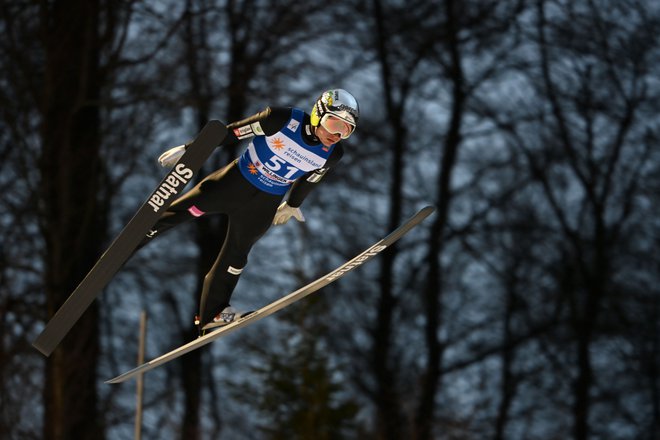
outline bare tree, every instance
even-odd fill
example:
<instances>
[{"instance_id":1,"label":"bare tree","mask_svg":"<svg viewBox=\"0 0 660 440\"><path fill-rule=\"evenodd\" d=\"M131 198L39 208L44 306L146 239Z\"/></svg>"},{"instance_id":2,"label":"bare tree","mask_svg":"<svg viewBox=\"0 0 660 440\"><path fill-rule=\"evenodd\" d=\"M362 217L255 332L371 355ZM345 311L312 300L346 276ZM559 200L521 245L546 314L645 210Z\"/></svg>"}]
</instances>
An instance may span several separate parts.
<instances>
[{"instance_id":1,"label":"bare tree","mask_svg":"<svg viewBox=\"0 0 660 440\"><path fill-rule=\"evenodd\" d=\"M278 71L272 68L298 46L296 42L309 32L310 23L320 17L320 11L312 6L291 2L279 2L275 5L263 1L229 2L219 6L215 1L186 1L178 55L178 65L182 66L186 85L179 90L181 98L194 113L194 126L201 127L210 119L220 119L226 122L239 120L255 112L256 108L249 106L281 105L287 103L281 97L274 101L256 103L256 96L270 97L273 84L271 76L295 75L294 65ZM180 372L183 386L184 408L181 436L186 439L199 438L201 434L200 405L204 389L209 389L210 402L218 402L222 397L222 391L206 371L210 371L215 359L204 356L201 350L183 357ZM206 274L216 258L226 233L227 223L223 217L199 218L195 223L195 243L200 252L196 268L196 283L192 297L198 297ZM222 146L206 169L226 164L236 157L237 146ZM196 305L188 316L184 314L180 327L186 329L196 311ZM211 409L218 433L222 430L220 411ZM186 342L191 338L192 332L181 331L180 342Z\"/></svg>"},{"instance_id":2,"label":"bare tree","mask_svg":"<svg viewBox=\"0 0 660 440\"><path fill-rule=\"evenodd\" d=\"M44 78L40 111L42 118L40 134L42 147L39 162L41 182L38 198L40 210L40 229L45 241L44 282L48 315L52 315L62 304L99 255L101 250L97 232L106 230L108 212L98 200L101 180L104 171L100 153L100 111L98 105L103 80L99 67L102 38L98 31L102 15L106 13L99 2L56 2L41 7L40 33L44 36ZM98 329L99 318L97 305L93 305L47 362L46 373L44 438L55 439L72 437L83 438L103 438L95 382L99 348ZM71 393L74 383L77 390Z\"/></svg>"},{"instance_id":3,"label":"bare tree","mask_svg":"<svg viewBox=\"0 0 660 440\"><path fill-rule=\"evenodd\" d=\"M3 125L10 127L3 142L13 146L5 164L18 173L2 183L16 189L4 212L12 222L25 225L18 229L16 252L2 254L15 260L11 276L3 280L3 304L7 306L6 323L15 329L11 332L23 358L16 378L23 377L34 389L7 381L7 396L14 396L16 391L45 397L33 402L22 397L34 414L44 414L43 425L25 417L5 432L28 434L29 430L42 429L42 438L103 438L105 427L103 407L108 403L97 390L98 359L100 352L99 326L107 314L99 315L99 303L94 303L52 356L46 361L45 380L39 381L34 377L43 372L37 353L29 345L39 327L35 323L45 320L60 306L96 261L107 242L111 222L125 214L122 210L112 214L111 204L135 164L135 155L144 147L137 134L148 132L153 126L146 118L150 91L139 75L127 84L128 70L152 57L158 46L150 53L131 53L136 58L122 57L134 4L128 2L119 7L101 2L51 2L31 5L5 2L2 6L2 25L8 32L2 48L3 71L15 73L3 78ZM20 327L11 323L13 316L19 316ZM20 402L12 397L2 403ZM16 408L26 414L19 404Z\"/></svg>"},{"instance_id":4,"label":"bare tree","mask_svg":"<svg viewBox=\"0 0 660 440\"><path fill-rule=\"evenodd\" d=\"M307 105L323 88L341 86L357 94L363 111L358 132L346 142L346 156L304 206L308 222L281 228L261 242L244 277L236 300L271 297L328 271L401 222L414 207L434 202L438 213L377 260L267 322L148 374L145 400L145 437L200 438L263 428L264 435L311 435L318 424L329 437L414 438L657 438L660 415L658 335L658 110L658 8L645 0L483 1L344 2L324 6L286 2L190 0L183 2L88 2L1 3L0 80L0 283L0 430L11 438L48 438L122 436L131 422L132 388L99 386L98 377L134 364L136 304L151 311L150 355L195 337L191 323L203 277L217 254L225 229L222 218L197 221L193 232L182 227L134 256L46 365L29 345L42 321L55 310L74 288L159 175L153 155L192 136L208 119L237 120L269 105ZM209 162L209 169L232 160L239 150L223 147ZM42 426L28 426L26 414L45 414ZM241 399L247 379L254 386ZM257 366L247 377L239 369Z\"/></svg>"},{"instance_id":5,"label":"bare tree","mask_svg":"<svg viewBox=\"0 0 660 440\"><path fill-rule=\"evenodd\" d=\"M489 108L490 115L515 151L510 157L518 170L527 169L528 178L507 180L519 187L505 186L518 201L526 200L527 208L516 203L516 209L528 213L529 222L523 227L543 232L536 246L529 246L528 274L535 274L524 283L532 288L536 279L535 295L529 295L527 333L534 335L533 315L554 324L535 338L542 348L542 355L553 368L525 381L536 380L562 391L560 395L572 402L572 438L579 439L611 434L627 423L625 415L617 422L595 425L591 422L595 414L630 414L629 409L613 397L625 391L613 385L619 381L607 379L631 367L625 360L607 348L608 341L626 338L623 322L629 322L624 311L632 307L644 287L635 283L621 282L639 270L630 262L639 260L628 249L631 238L628 231L644 226L645 204L636 202L646 198L642 189L648 173L657 159L653 152L654 127L647 115L656 113L657 91L647 86L649 75L658 67L652 61L657 49L649 30L659 17L642 2L631 2L609 9L606 2L559 5L553 2L536 2L535 17L536 33L531 36L537 48L536 57L527 50L521 52L520 66L524 66L525 80L518 84L518 93L496 103L481 103L476 112ZM548 435L566 434L569 426L537 426ZM529 345L523 350L519 364L534 351ZM543 412L546 408L538 406L531 411ZM503 287L508 278L501 275ZM621 295L623 291L637 294Z\"/></svg>"}]
</instances>

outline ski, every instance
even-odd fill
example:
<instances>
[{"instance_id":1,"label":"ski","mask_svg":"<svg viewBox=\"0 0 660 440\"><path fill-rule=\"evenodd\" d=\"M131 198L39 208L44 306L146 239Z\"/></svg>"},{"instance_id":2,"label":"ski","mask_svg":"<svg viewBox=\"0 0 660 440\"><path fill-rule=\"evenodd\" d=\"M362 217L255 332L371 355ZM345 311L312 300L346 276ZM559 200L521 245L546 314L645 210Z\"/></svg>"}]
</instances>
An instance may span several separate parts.
<instances>
[{"instance_id":1,"label":"ski","mask_svg":"<svg viewBox=\"0 0 660 440\"><path fill-rule=\"evenodd\" d=\"M270 315L305 297L342 277L347 273L360 266L377 255L398 240L434 212L435 207L427 206L422 209L391 233L358 255L329 273L285 296L229 324L211 332L116 377L105 382L108 383L120 383L144 373L152 369L208 344L221 337Z\"/></svg>"},{"instance_id":2,"label":"ski","mask_svg":"<svg viewBox=\"0 0 660 440\"><path fill-rule=\"evenodd\" d=\"M188 147L171 171L167 174L129 222L119 234L69 297L50 320L32 345L45 355L49 356L111 279L132 254L151 228L176 197L191 180L214 150L225 138L227 131L225 126L221 121L213 120L208 122L196 138Z\"/></svg>"}]
</instances>

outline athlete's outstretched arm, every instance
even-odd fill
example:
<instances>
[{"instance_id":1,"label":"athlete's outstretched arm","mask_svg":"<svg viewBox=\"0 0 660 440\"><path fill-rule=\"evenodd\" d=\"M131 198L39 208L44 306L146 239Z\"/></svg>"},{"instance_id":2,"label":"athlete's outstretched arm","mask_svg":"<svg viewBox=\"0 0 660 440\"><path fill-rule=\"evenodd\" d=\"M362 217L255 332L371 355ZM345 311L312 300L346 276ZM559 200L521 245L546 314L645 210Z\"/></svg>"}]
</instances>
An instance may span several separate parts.
<instances>
[{"instance_id":1,"label":"athlete's outstretched arm","mask_svg":"<svg viewBox=\"0 0 660 440\"><path fill-rule=\"evenodd\" d=\"M286 122L290 119L291 113L291 108L287 107L267 107L266 109L244 119L231 123L227 125L228 133L225 139L220 145L229 146L238 143L239 141L253 137L257 135L271 135L277 133ZM158 159L159 163L164 167L173 167L191 142L175 147L171 148L163 153Z\"/></svg>"}]
</instances>

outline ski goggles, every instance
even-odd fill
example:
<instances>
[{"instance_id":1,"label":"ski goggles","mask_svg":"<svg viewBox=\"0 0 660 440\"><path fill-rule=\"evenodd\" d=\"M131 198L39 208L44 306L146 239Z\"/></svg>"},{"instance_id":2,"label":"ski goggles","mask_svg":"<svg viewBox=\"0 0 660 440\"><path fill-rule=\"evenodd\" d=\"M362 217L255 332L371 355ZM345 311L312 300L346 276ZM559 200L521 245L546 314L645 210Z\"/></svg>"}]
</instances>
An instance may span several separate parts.
<instances>
[{"instance_id":1,"label":"ski goggles","mask_svg":"<svg viewBox=\"0 0 660 440\"><path fill-rule=\"evenodd\" d=\"M330 133L333 134L339 134L342 139L347 139L351 135L355 128L355 126L347 121L336 116L331 114L325 114L320 121L320 125Z\"/></svg>"}]
</instances>

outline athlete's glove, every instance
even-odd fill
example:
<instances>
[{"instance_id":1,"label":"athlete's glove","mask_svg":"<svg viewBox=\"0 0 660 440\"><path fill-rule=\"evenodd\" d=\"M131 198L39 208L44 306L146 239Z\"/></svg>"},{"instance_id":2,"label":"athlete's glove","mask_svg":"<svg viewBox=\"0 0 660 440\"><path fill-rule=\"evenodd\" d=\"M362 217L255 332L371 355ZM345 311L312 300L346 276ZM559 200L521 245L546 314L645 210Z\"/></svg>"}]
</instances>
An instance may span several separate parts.
<instances>
[{"instance_id":1,"label":"athlete's glove","mask_svg":"<svg viewBox=\"0 0 660 440\"><path fill-rule=\"evenodd\" d=\"M179 145L181 146L174 147L161 154L158 160L162 167L171 167L175 165L177 161L181 158L185 152L186 145Z\"/></svg>"},{"instance_id":2,"label":"athlete's glove","mask_svg":"<svg viewBox=\"0 0 660 440\"><path fill-rule=\"evenodd\" d=\"M278 208L273 220L273 225L281 225L285 223L292 217L296 218L300 222L304 222L305 219L300 208L294 207L289 206L287 202L283 202Z\"/></svg>"}]
</instances>

